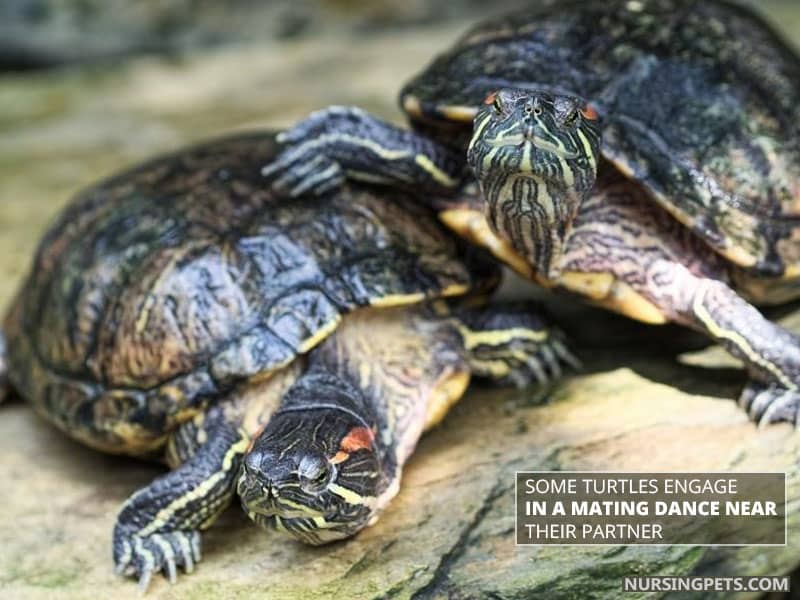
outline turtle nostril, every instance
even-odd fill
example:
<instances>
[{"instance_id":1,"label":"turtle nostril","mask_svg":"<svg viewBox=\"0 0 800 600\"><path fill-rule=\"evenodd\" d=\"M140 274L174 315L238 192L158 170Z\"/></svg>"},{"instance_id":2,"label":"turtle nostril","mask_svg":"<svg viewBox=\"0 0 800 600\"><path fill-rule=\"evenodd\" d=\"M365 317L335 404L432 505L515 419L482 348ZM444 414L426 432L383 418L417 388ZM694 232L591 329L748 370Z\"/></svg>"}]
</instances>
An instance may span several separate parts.
<instances>
[{"instance_id":1,"label":"turtle nostril","mask_svg":"<svg viewBox=\"0 0 800 600\"><path fill-rule=\"evenodd\" d=\"M267 500L272 500L278 497L272 482L273 481L267 480L262 483L261 489L265 496Z\"/></svg>"}]
</instances>

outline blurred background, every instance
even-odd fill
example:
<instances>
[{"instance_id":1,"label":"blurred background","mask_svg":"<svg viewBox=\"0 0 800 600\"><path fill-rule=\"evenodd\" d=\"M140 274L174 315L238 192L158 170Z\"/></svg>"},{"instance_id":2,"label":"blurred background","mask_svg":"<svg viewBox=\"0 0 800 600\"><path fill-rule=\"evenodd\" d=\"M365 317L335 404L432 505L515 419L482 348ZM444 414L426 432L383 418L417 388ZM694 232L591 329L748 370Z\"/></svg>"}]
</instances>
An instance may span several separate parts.
<instances>
[{"instance_id":1,"label":"blurred background","mask_svg":"<svg viewBox=\"0 0 800 600\"><path fill-rule=\"evenodd\" d=\"M136 2L121 0L6 0L0 8L0 33L3 53L0 63L6 69L26 69L82 62L92 62L138 53L175 53L235 43L250 43L268 40L291 40L333 33L342 35L380 32L393 29L418 27L487 14L487 3L492 11L502 11L525 4L519 0L502 0L492 3L469 0L434 2L423 0L392 1L388 0L234 0L227 2L208 0L151 0Z\"/></svg>"},{"instance_id":2,"label":"blurred background","mask_svg":"<svg viewBox=\"0 0 800 600\"><path fill-rule=\"evenodd\" d=\"M294 40L324 35L358 36L379 34L388 31L430 27L444 23L476 19L523 7L531 0L498 0L491 2L476 0L451 0L447 2L420 0L241 0L218 2L211 0L149 0L137 2L122 0L4 0L0 5L0 68L13 71L106 61L136 54L179 54L205 47L219 47L232 44L249 44L272 40ZM782 23L796 22L800 15L796 0L773 0L761 3Z\"/></svg>"}]
</instances>

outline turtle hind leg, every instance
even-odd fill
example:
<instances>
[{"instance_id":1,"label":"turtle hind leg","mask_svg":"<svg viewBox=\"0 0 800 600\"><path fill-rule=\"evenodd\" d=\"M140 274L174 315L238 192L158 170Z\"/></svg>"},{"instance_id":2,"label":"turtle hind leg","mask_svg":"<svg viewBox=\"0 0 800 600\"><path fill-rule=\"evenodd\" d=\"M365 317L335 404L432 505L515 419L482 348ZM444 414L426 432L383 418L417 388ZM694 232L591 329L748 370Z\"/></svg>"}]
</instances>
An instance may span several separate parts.
<instances>
[{"instance_id":1,"label":"turtle hind leg","mask_svg":"<svg viewBox=\"0 0 800 600\"><path fill-rule=\"evenodd\" d=\"M458 332L461 336L467 361L474 375L487 379L499 385L513 385L523 387L532 384L546 384L561 377L566 367L580 369L580 362L567 347L564 334L557 328L532 304L519 302L492 303L484 308L461 309L456 312Z\"/></svg>"},{"instance_id":2,"label":"turtle hind leg","mask_svg":"<svg viewBox=\"0 0 800 600\"><path fill-rule=\"evenodd\" d=\"M189 457L179 466L133 494L120 509L113 532L113 556L116 573L138 577L141 589L146 589L153 574L163 570L171 581L175 580L177 567L183 567L186 572L191 572L196 562L200 560L200 531L208 527L228 505L233 497L240 464L249 442L246 436L221 408L215 408L182 426L193 430L189 435L180 435L178 431L172 458ZM196 440L206 440L200 446ZM182 448L187 442L192 447Z\"/></svg>"},{"instance_id":3,"label":"turtle hind leg","mask_svg":"<svg viewBox=\"0 0 800 600\"><path fill-rule=\"evenodd\" d=\"M800 407L800 337L769 321L762 314L722 281L697 276L681 265L666 261L656 261L649 270L647 279L650 283L651 294L664 311L675 320L705 332L733 355L743 362L752 380L741 395L740 404L753 419L764 425L778 421L788 421L798 425L798 411Z\"/></svg>"}]
</instances>

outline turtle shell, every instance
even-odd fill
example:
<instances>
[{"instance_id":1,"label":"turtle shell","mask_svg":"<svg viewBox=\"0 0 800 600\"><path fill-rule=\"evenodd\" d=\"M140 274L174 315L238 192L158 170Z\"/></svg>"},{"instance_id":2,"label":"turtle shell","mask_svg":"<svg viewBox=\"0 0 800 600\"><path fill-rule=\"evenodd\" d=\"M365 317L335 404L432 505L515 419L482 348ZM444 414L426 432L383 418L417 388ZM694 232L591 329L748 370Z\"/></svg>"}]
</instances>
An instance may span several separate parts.
<instances>
[{"instance_id":1,"label":"turtle shell","mask_svg":"<svg viewBox=\"0 0 800 600\"><path fill-rule=\"evenodd\" d=\"M585 0L541 2L535 9L490 21L476 27L408 84L401 93L401 103L413 119L426 122L471 121L481 100L501 87L535 88L581 96L594 104L604 123L603 152L623 173L644 183L656 201L725 257L759 275L792 277L800 274L800 57L761 19L743 7L723 1L693 0Z\"/></svg>"},{"instance_id":2,"label":"turtle shell","mask_svg":"<svg viewBox=\"0 0 800 600\"><path fill-rule=\"evenodd\" d=\"M84 191L68 206L42 240L30 272L6 320L11 383L44 414L67 432L102 449L138 453L160 445L165 433L240 382L269 374L315 346L334 329L342 316L357 307L404 304L495 285L499 273L489 259L464 247L438 223L433 213L400 192L350 185L324 199L283 199L265 185L259 170L278 150L272 132L222 139L146 163Z\"/></svg>"}]
</instances>

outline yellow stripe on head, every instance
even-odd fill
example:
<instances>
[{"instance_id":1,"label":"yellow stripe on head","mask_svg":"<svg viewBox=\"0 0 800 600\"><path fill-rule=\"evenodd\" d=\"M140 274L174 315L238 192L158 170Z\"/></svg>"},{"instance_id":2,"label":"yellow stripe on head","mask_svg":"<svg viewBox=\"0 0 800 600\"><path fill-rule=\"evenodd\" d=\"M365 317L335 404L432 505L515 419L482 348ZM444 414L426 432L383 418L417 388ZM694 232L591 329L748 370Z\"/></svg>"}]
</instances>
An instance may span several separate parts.
<instances>
[{"instance_id":1,"label":"yellow stripe on head","mask_svg":"<svg viewBox=\"0 0 800 600\"><path fill-rule=\"evenodd\" d=\"M360 505L371 506L375 499L374 497L364 497L353 491L337 484L330 484L327 489L334 494L340 497L349 504L354 505Z\"/></svg>"},{"instance_id":2,"label":"yellow stripe on head","mask_svg":"<svg viewBox=\"0 0 800 600\"><path fill-rule=\"evenodd\" d=\"M491 120L492 116L488 114L475 126L473 134L468 147L468 151L472 149L476 141L481 135L483 131L488 124Z\"/></svg>"}]
</instances>

